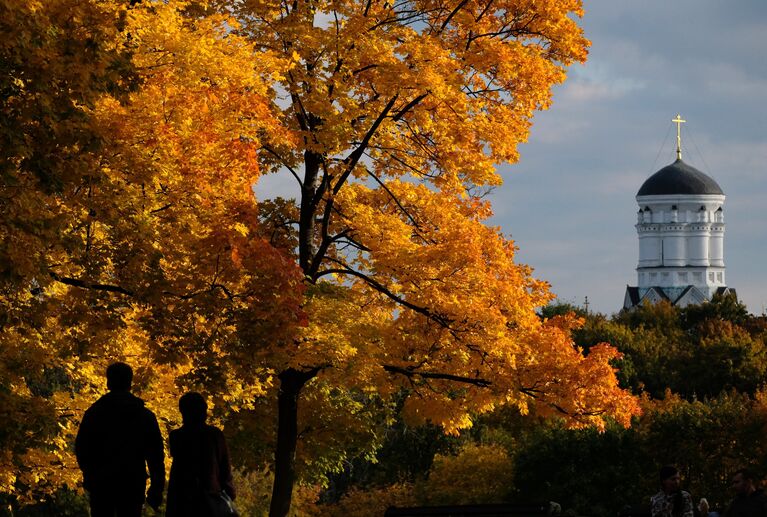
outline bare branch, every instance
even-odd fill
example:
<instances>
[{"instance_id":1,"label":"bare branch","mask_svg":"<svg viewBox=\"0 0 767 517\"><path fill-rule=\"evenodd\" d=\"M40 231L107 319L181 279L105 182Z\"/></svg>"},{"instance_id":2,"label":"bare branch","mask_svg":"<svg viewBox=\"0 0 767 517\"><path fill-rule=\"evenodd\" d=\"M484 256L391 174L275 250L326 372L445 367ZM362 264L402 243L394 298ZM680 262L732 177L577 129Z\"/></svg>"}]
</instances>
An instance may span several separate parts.
<instances>
[{"instance_id":1,"label":"bare branch","mask_svg":"<svg viewBox=\"0 0 767 517\"><path fill-rule=\"evenodd\" d=\"M409 111L418 104L425 98L429 95L429 92L423 94L416 97L394 116L393 119L394 121L398 121Z\"/></svg>"},{"instance_id":2,"label":"bare branch","mask_svg":"<svg viewBox=\"0 0 767 517\"><path fill-rule=\"evenodd\" d=\"M486 379L469 377L437 372L428 372L420 371L410 368L405 368L392 365L383 365L384 370L390 373L394 373L404 375L409 378L418 377L426 379L448 380L449 381L474 385L480 387L489 387L493 383Z\"/></svg>"},{"instance_id":3,"label":"bare branch","mask_svg":"<svg viewBox=\"0 0 767 517\"><path fill-rule=\"evenodd\" d=\"M120 286L97 283L93 283L82 280L69 277L63 277L52 271L48 271L51 278L66 285L94 290L118 293L134 297L135 293Z\"/></svg>"},{"instance_id":4,"label":"bare branch","mask_svg":"<svg viewBox=\"0 0 767 517\"><path fill-rule=\"evenodd\" d=\"M394 105L399 96L395 94L389 101L377 118L368 130L359 145L344 161L347 165L346 169L341 175L333 189L333 195L337 194L346 181L365 151L371 139Z\"/></svg>"}]
</instances>

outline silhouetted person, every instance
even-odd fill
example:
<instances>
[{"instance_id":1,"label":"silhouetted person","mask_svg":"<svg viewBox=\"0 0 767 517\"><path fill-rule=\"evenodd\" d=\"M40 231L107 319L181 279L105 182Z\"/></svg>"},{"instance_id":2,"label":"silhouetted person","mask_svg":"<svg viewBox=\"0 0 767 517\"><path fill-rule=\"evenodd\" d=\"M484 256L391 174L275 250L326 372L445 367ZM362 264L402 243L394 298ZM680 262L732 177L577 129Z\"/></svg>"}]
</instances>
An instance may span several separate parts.
<instances>
[{"instance_id":1,"label":"silhouetted person","mask_svg":"<svg viewBox=\"0 0 767 517\"><path fill-rule=\"evenodd\" d=\"M140 517L145 500L156 511L161 504L165 478L163 441L155 415L145 407L142 400L130 393L133 372L126 363L117 362L109 366L106 372L108 393L95 402L85 413L78 432L75 444L76 457L83 474L83 485L89 496L92 517ZM150 486L147 493L146 482L150 477Z\"/></svg>"},{"instance_id":2,"label":"silhouetted person","mask_svg":"<svg viewBox=\"0 0 767 517\"><path fill-rule=\"evenodd\" d=\"M739 469L733 476L731 485L736 494L725 513L725 517L767 517L767 496L762 489L757 488L755 476L748 469Z\"/></svg>"},{"instance_id":3,"label":"silhouetted person","mask_svg":"<svg viewBox=\"0 0 767 517\"><path fill-rule=\"evenodd\" d=\"M681 490L681 479L678 470L672 466L665 466L661 468L659 475L661 490L651 498L651 517L693 517L694 512L693 508L692 497L688 492Z\"/></svg>"},{"instance_id":4,"label":"silhouetted person","mask_svg":"<svg viewBox=\"0 0 767 517\"><path fill-rule=\"evenodd\" d=\"M224 436L220 429L206 424L207 412L207 405L202 395L195 392L188 392L179 399L179 409L182 415L183 426L169 434L170 452L173 459L170 474L166 517L206 517L212 515L211 506L223 491L233 500L236 495L233 483L229 454Z\"/></svg>"}]
</instances>

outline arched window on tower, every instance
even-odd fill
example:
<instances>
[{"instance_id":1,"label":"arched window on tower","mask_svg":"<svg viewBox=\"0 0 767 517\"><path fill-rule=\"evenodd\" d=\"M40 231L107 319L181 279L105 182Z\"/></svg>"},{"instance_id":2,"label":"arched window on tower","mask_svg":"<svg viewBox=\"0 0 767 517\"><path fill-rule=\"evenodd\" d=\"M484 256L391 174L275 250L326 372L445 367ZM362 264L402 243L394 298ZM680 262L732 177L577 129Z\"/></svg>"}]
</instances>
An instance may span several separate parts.
<instances>
[{"instance_id":1,"label":"arched window on tower","mask_svg":"<svg viewBox=\"0 0 767 517\"><path fill-rule=\"evenodd\" d=\"M723 215L723 211L722 207L719 207L715 213L715 222L719 223L723 223L724 221Z\"/></svg>"}]
</instances>

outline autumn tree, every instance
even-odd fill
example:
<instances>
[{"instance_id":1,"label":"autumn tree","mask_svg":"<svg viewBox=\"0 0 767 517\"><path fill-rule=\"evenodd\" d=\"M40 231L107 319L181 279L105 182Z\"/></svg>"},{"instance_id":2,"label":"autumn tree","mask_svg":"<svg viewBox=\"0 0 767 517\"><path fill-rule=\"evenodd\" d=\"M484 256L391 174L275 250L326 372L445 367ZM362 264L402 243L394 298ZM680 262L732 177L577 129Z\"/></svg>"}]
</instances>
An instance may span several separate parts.
<instances>
[{"instance_id":1,"label":"autumn tree","mask_svg":"<svg viewBox=\"0 0 767 517\"><path fill-rule=\"evenodd\" d=\"M84 408L104 391L103 368L114 359L128 360L136 370L136 390L152 392L150 405L167 425L177 424L176 398L185 387L203 387L230 411L251 403L269 386L269 368L257 366L265 338L278 339L302 320L302 284L293 261L257 234L258 216L251 188L258 175L259 134L269 130L271 140L289 138L272 117L262 77L252 65L252 44L228 32L237 24L221 15L199 16L188 13L186 3L71 2L63 0L45 3L4 2L2 19L19 47L4 47L4 87L2 213L2 317L0 321L2 428L1 491L21 497L50 492L63 485L74 486L80 477L68 445Z\"/></svg>"},{"instance_id":2,"label":"autumn tree","mask_svg":"<svg viewBox=\"0 0 767 517\"><path fill-rule=\"evenodd\" d=\"M264 171L281 171L295 178L295 209L279 218L271 233L296 244L293 256L305 279L308 324L294 341L273 347L270 362L279 379L278 432L271 516L288 514L298 430L298 401L307 382L318 382L387 397L403 390L409 394L404 410L414 421L438 423L449 433L471 425L471 413L487 411L498 404L512 404L524 411L532 404L569 416L572 424L599 423L609 414L626 423L637 407L617 386L609 361L617 354L608 346L595 346L585 358L568 337L574 321L570 316L541 321L533 310L550 300L546 284L531 278L530 268L513 263L514 244L485 222L492 212L484 194L502 181L494 166L518 160L517 144L526 139L534 111L550 106L550 87L564 80L567 65L585 59L588 42L572 17L582 15L580 1L424 1L384 2L343 1L214 3L243 23L239 33L289 66L271 80L273 107L281 112L281 123L296 138L289 144L264 137L260 156Z\"/></svg>"},{"instance_id":3,"label":"autumn tree","mask_svg":"<svg viewBox=\"0 0 767 517\"><path fill-rule=\"evenodd\" d=\"M39 331L47 323L45 312L35 309L44 303L37 296L51 280L43 256L50 250L66 248L67 244L65 230L71 223L67 213L56 200L63 192L73 190L93 167L93 154L100 146L99 136L92 126L87 110L107 91L118 97L127 92L131 81L129 59L112 45L119 28L119 14L110 6L103 3L55 0L46 3L9 0L0 2L0 121L0 419L0 492L11 492L24 473L19 470L20 465L37 463L33 458L20 458L37 445L58 451L64 448L57 424L57 404L51 395L69 382L53 357L51 343L44 343Z\"/></svg>"},{"instance_id":4,"label":"autumn tree","mask_svg":"<svg viewBox=\"0 0 767 517\"><path fill-rule=\"evenodd\" d=\"M310 385L315 401L331 401L338 392L371 398L405 397L404 410L412 422L430 422L453 434L471 425L471 415L502 405L564 415L570 425L602 425L609 415L625 425L638 408L632 397L618 388L610 361L618 352L598 344L584 356L569 337L578 322L570 315L541 320L534 311L550 299L547 284L532 277L530 268L514 263L514 244L486 222L492 211L484 195L501 181L494 165L518 159L516 145L526 138L534 111L549 107L551 86L564 80L567 65L585 59L587 43L572 16L582 14L579 1L398 2L214 2L218 15L196 2L82 2L83 8L61 0L51 5L3 3L11 19L41 16L37 32L51 36L51 51L36 38L25 47L44 64L59 56L53 75L37 83L18 73L2 85L12 96L3 171L3 253L8 256L3 310L3 383L15 399L13 408L39 407L43 426L11 409L6 440L17 425L43 430L33 444L23 440L3 457L4 488L65 483L73 470L66 440L84 406L99 394L101 368L115 357L139 363L139 388L152 390L160 417L174 424L172 399L185 386L205 386L229 411L250 405L256 396L275 396L279 408L271 515L286 515L290 507L299 425L298 401ZM264 173L291 173L297 184L296 200L255 203L251 188ZM15 131L25 125L46 131L21 143ZM96 54L78 62L62 35L71 35L73 48ZM25 65L15 49L3 48L15 71ZM48 102L47 80L62 106ZM38 147L47 159L28 161ZM22 103L44 112L13 110ZM76 137L56 143L70 128Z\"/></svg>"}]
</instances>

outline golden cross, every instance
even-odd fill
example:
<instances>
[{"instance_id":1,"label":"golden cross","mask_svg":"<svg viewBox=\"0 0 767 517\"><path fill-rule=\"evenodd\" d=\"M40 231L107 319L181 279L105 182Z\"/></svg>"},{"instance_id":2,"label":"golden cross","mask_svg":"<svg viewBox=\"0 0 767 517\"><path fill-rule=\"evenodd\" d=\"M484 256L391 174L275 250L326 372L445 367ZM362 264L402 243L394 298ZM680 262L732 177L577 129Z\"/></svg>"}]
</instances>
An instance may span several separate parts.
<instances>
[{"instance_id":1,"label":"golden cross","mask_svg":"<svg viewBox=\"0 0 767 517\"><path fill-rule=\"evenodd\" d=\"M681 119L681 115L677 114L676 118L671 121L677 124L677 159L681 161L681 124L686 122L686 120Z\"/></svg>"}]
</instances>

